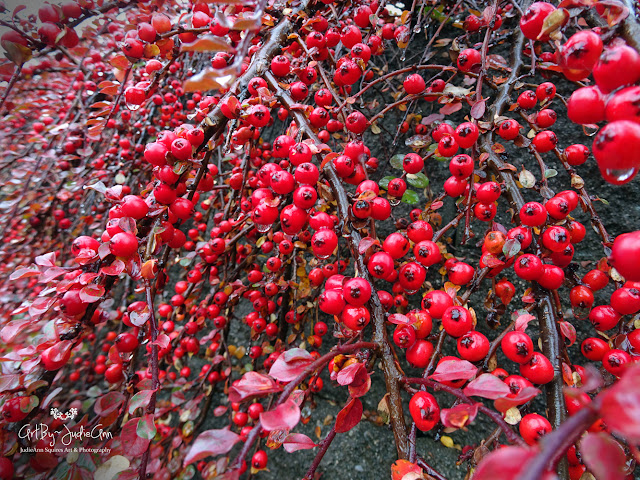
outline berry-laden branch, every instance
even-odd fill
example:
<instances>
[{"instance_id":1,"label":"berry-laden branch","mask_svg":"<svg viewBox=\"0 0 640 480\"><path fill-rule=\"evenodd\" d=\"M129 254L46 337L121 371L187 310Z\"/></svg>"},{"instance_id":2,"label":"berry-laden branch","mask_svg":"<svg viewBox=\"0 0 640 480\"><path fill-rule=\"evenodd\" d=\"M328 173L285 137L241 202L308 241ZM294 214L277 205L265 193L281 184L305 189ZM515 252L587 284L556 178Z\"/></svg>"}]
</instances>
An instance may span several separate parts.
<instances>
[{"instance_id":1,"label":"berry-laden branch","mask_svg":"<svg viewBox=\"0 0 640 480\"><path fill-rule=\"evenodd\" d=\"M402 376L398 368L390 345L386 328L384 310L376 292L373 291L370 302L370 309L373 322L373 339L378 347L383 367L386 387L389 394L390 420L394 435L399 458L408 458L409 449L407 429L404 417L400 389L398 383ZM265 77L270 88L274 89L285 107L291 110L300 129L318 145L321 143L313 131L303 113L293 109L294 102L290 95L279 87L277 80L271 72L266 72ZM349 203L343 186L335 171L332 163L327 163L324 169L324 173L328 180L337 203L340 218L349 219ZM352 227L347 237L350 250L356 262L356 273L371 284L373 283L363 259L358 250L362 238L358 230Z\"/></svg>"}]
</instances>

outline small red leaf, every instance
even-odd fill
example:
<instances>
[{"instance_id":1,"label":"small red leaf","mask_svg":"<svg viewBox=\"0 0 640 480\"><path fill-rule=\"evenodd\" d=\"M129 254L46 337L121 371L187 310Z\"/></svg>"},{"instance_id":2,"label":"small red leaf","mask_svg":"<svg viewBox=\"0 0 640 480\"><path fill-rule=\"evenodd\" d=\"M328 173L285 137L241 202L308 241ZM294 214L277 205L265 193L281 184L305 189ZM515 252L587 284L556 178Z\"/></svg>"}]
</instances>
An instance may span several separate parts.
<instances>
[{"instance_id":1,"label":"small red leaf","mask_svg":"<svg viewBox=\"0 0 640 480\"><path fill-rule=\"evenodd\" d=\"M107 416L118 409L125 399L124 395L120 392L112 391L103 396L98 399L94 405L94 410L97 415L103 417Z\"/></svg>"},{"instance_id":2,"label":"small red leaf","mask_svg":"<svg viewBox=\"0 0 640 480\"><path fill-rule=\"evenodd\" d=\"M618 433L631 442L636 443L640 443L640 389L637 388L640 383L640 367L636 364L628 368L622 375L619 381L600 395L602 408L601 406L600 412L604 421L608 428Z\"/></svg>"},{"instance_id":3,"label":"small red leaf","mask_svg":"<svg viewBox=\"0 0 640 480\"><path fill-rule=\"evenodd\" d=\"M269 372L269 375L279 381L284 382L288 382L294 379L304 371L307 366L314 360L310 353L303 349L295 348L286 351L278 357L272 366Z\"/></svg>"},{"instance_id":4,"label":"small red leaf","mask_svg":"<svg viewBox=\"0 0 640 480\"><path fill-rule=\"evenodd\" d=\"M240 402L250 397L264 396L270 393L279 392L281 389L270 376L251 371L244 374L240 381L229 388L229 398L231 402Z\"/></svg>"},{"instance_id":5,"label":"small red leaf","mask_svg":"<svg viewBox=\"0 0 640 480\"><path fill-rule=\"evenodd\" d=\"M570 322L564 321L560 321L559 324L561 332L566 341L568 340L567 346L570 346L574 344L576 340L576 330L574 326Z\"/></svg>"},{"instance_id":6,"label":"small red leaf","mask_svg":"<svg viewBox=\"0 0 640 480\"><path fill-rule=\"evenodd\" d=\"M128 411L131 416L137 408L144 408L148 405L153 394L155 390L142 390L134 395L131 399L128 406Z\"/></svg>"},{"instance_id":7,"label":"small red leaf","mask_svg":"<svg viewBox=\"0 0 640 480\"><path fill-rule=\"evenodd\" d=\"M296 426L300 419L300 410L297 404L293 400L289 399L286 402L269 411L263 412L260 415L260 421L263 429L267 431L282 430L290 430Z\"/></svg>"},{"instance_id":8,"label":"small red leaf","mask_svg":"<svg viewBox=\"0 0 640 480\"><path fill-rule=\"evenodd\" d=\"M440 413L441 421L444 426L448 428L453 428L460 429L470 424L475 418L478 412L478 404L468 404L460 404L455 406L450 409L442 409Z\"/></svg>"},{"instance_id":9,"label":"small red leaf","mask_svg":"<svg viewBox=\"0 0 640 480\"><path fill-rule=\"evenodd\" d=\"M103 297L105 293L105 289L102 285L90 284L82 288L79 293L79 296L82 301L86 303L93 303L99 301Z\"/></svg>"},{"instance_id":10,"label":"small red leaf","mask_svg":"<svg viewBox=\"0 0 640 480\"><path fill-rule=\"evenodd\" d=\"M496 409L503 413L507 411L511 407L522 405L530 400L539 394L540 390L534 387L526 387L521 389L515 397L511 398L507 397L499 398L494 401L494 405Z\"/></svg>"},{"instance_id":11,"label":"small red leaf","mask_svg":"<svg viewBox=\"0 0 640 480\"><path fill-rule=\"evenodd\" d=\"M509 388L506 383L494 375L488 373L484 373L469 383L469 385L462 391L468 396L476 396L494 400L505 396L511 393Z\"/></svg>"},{"instance_id":12,"label":"small red leaf","mask_svg":"<svg viewBox=\"0 0 640 480\"><path fill-rule=\"evenodd\" d=\"M371 237L363 237L359 243L358 247L358 251L360 255L364 255L369 248L374 245L380 245L380 241Z\"/></svg>"},{"instance_id":13,"label":"small red leaf","mask_svg":"<svg viewBox=\"0 0 640 480\"><path fill-rule=\"evenodd\" d=\"M536 450L520 447L514 447L510 446L498 449L483 458L475 472L473 478L475 480L493 480L497 479L504 480L517 480L526 469L527 462L536 456Z\"/></svg>"},{"instance_id":14,"label":"small red leaf","mask_svg":"<svg viewBox=\"0 0 640 480\"><path fill-rule=\"evenodd\" d=\"M353 382L363 369L366 376L366 369L362 363L356 362L346 367L339 371L336 379L339 384L343 386L349 385Z\"/></svg>"},{"instance_id":15,"label":"small red leaf","mask_svg":"<svg viewBox=\"0 0 640 480\"><path fill-rule=\"evenodd\" d=\"M137 431L140 418L136 417L131 419L122 427L122 431L120 437L121 443L127 447L123 449L123 455L129 459L133 459L144 454L148 447L151 440L142 437L138 435Z\"/></svg>"},{"instance_id":16,"label":"small red leaf","mask_svg":"<svg viewBox=\"0 0 640 480\"><path fill-rule=\"evenodd\" d=\"M203 431L197 438L192 445L184 460L185 466L209 456L215 456L228 453L241 438L239 435L227 429Z\"/></svg>"},{"instance_id":17,"label":"small red leaf","mask_svg":"<svg viewBox=\"0 0 640 480\"><path fill-rule=\"evenodd\" d=\"M476 102L475 102L471 109L470 113L472 118L477 119L481 119L483 116L485 112L486 108L486 98L483 98Z\"/></svg>"},{"instance_id":18,"label":"small red leaf","mask_svg":"<svg viewBox=\"0 0 640 480\"><path fill-rule=\"evenodd\" d=\"M436 381L467 380L473 377L477 372L477 368L471 363L465 360L445 360L438 365L434 373L429 378Z\"/></svg>"},{"instance_id":19,"label":"small red leaf","mask_svg":"<svg viewBox=\"0 0 640 480\"><path fill-rule=\"evenodd\" d=\"M582 458L589 471L599 480L622 480L627 478L628 473L626 470L626 456L624 450L621 445L608 434L599 432L600 433L587 433L585 437L581 440L579 450Z\"/></svg>"},{"instance_id":20,"label":"small red leaf","mask_svg":"<svg viewBox=\"0 0 640 480\"><path fill-rule=\"evenodd\" d=\"M391 480L403 480L407 475L411 474L415 474L420 476L413 478L422 478L421 476L423 472L421 468L417 465L406 460L400 459L393 464L391 468Z\"/></svg>"},{"instance_id":21,"label":"small red leaf","mask_svg":"<svg viewBox=\"0 0 640 480\"><path fill-rule=\"evenodd\" d=\"M397 314L392 314L388 317L388 321L393 324L400 325L411 325L413 322L406 316L402 314L399 314L395 313Z\"/></svg>"},{"instance_id":22,"label":"small red leaf","mask_svg":"<svg viewBox=\"0 0 640 480\"><path fill-rule=\"evenodd\" d=\"M516 330L525 331L527 327L529 322L536 319L536 317L532 315L528 314L524 314L519 316L516 320L515 324L515 328Z\"/></svg>"},{"instance_id":23,"label":"small red leaf","mask_svg":"<svg viewBox=\"0 0 640 480\"><path fill-rule=\"evenodd\" d=\"M309 449L317 447L317 445L310 438L303 434L297 433L290 433L285 439L283 443L284 449L289 453L291 453L300 450Z\"/></svg>"},{"instance_id":24,"label":"small red leaf","mask_svg":"<svg viewBox=\"0 0 640 480\"><path fill-rule=\"evenodd\" d=\"M10 275L9 280L16 280L33 276L36 276L41 274L40 270L35 266L29 267L19 267Z\"/></svg>"},{"instance_id":25,"label":"small red leaf","mask_svg":"<svg viewBox=\"0 0 640 480\"><path fill-rule=\"evenodd\" d=\"M360 422L363 412L363 407L359 398L352 398L338 414L336 420L335 429L337 433L343 433L350 430Z\"/></svg>"}]
</instances>

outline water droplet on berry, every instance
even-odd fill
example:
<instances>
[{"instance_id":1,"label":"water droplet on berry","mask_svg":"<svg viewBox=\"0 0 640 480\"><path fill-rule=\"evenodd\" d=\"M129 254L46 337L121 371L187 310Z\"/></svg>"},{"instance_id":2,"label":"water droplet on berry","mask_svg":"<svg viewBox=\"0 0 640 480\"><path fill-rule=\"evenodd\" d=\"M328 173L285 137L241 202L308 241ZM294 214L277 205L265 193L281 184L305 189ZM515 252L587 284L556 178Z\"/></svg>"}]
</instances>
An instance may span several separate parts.
<instances>
[{"instance_id":1,"label":"water droplet on berry","mask_svg":"<svg viewBox=\"0 0 640 480\"><path fill-rule=\"evenodd\" d=\"M132 111L137 111L139 108L140 110L141 105L127 102L126 105L127 108Z\"/></svg>"},{"instance_id":2,"label":"water droplet on berry","mask_svg":"<svg viewBox=\"0 0 640 480\"><path fill-rule=\"evenodd\" d=\"M638 172L638 168L630 168L628 169L606 169L602 171L603 177L607 182L619 185L626 183L630 181L635 177Z\"/></svg>"},{"instance_id":3,"label":"water droplet on berry","mask_svg":"<svg viewBox=\"0 0 640 480\"><path fill-rule=\"evenodd\" d=\"M584 134L589 137L593 136L598 132L599 128L597 125L591 124L587 124L582 126Z\"/></svg>"},{"instance_id":4,"label":"water droplet on berry","mask_svg":"<svg viewBox=\"0 0 640 480\"><path fill-rule=\"evenodd\" d=\"M391 206L396 206L400 204L401 203L401 199L393 197L389 197L389 199L388 199Z\"/></svg>"},{"instance_id":5,"label":"water droplet on berry","mask_svg":"<svg viewBox=\"0 0 640 480\"><path fill-rule=\"evenodd\" d=\"M272 227L272 225L270 224L255 224L256 228L259 233L265 233L269 231Z\"/></svg>"}]
</instances>

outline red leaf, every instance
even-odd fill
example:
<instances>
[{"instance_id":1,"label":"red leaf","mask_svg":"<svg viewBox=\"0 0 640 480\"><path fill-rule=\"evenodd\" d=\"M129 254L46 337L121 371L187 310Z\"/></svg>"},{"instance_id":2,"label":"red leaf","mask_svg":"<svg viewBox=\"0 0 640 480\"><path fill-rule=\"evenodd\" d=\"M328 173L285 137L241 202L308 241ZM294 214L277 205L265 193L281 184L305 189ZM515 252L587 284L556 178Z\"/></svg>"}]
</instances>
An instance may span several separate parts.
<instances>
[{"instance_id":1,"label":"red leaf","mask_svg":"<svg viewBox=\"0 0 640 480\"><path fill-rule=\"evenodd\" d=\"M626 458L624 450L621 445L608 434L607 433L587 433L585 437L581 440L579 449L582 458L589 471L599 480L622 480L627 478L628 473L626 470Z\"/></svg>"},{"instance_id":2,"label":"red leaf","mask_svg":"<svg viewBox=\"0 0 640 480\"><path fill-rule=\"evenodd\" d=\"M40 275L41 273L39 269L35 266L31 266L29 267L20 267L15 270L9 277L10 280L16 280L33 276Z\"/></svg>"},{"instance_id":3,"label":"red leaf","mask_svg":"<svg viewBox=\"0 0 640 480\"><path fill-rule=\"evenodd\" d=\"M123 402L125 397L121 392L112 391L103 396L98 399L94 405L94 410L97 415L103 417L107 416L118 409ZM134 434L135 432L135 426L134 428Z\"/></svg>"},{"instance_id":4,"label":"red leaf","mask_svg":"<svg viewBox=\"0 0 640 480\"><path fill-rule=\"evenodd\" d=\"M140 437L137 432L138 424L140 420L139 416L131 419L124 425L120 436L121 442L126 447L122 449L125 457L132 459L143 455L149 446L150 440Z\"/></svg>"},{"instance_id":5,"label":"red leaf","mask_svg":"<svg viewBox=\"0 0 640 480\"><path fill-rule=\"evenodd\" d=\"M263 396L270 393L279 392L281 389L273 379L266 375L251 371L244 374L240 381L229 388L229 398L231 402L240 402L249 397L259 396Z\"/></svg>"},{"instance_id":6,"label":"red leaf","mask_svg":"<svg viewBox=\"0 0 640 480\"><path fill-rule=\"evenodd\" d=\"M478 404L460 404L448 409L442 409L440 413L441 420L444 426L448 428L453 428L460 429L470 424L475 418L478 412Z\"/></svg>"},{"instance_id":7,"label":"red leaf","mask_svg":"<svg viewBox=\"0 0 640 480\"><path fill-rule=\"evenodd\" d=\"M636 443L640 443L640 389L637 388L640 383L640 366L636 365L632 365L622 375L619 381L601 394L601 402L602 406L600 412L605 423L610 429L618 433L631 442Z\"/></svg>"},{"instance_id":8,"label":"red leaf","mask_svg":"<svg viewBox=\"0 0 640 480\"><path fill-rule=\"evenodd\" d=\"M144 408L148 405L153 394L155 390L142 390L134 395L129 402L128 409L129 414L132 415L137 408Z\"/></svg>"},{"instance_id":9,"label":"red leaf","mask_svg":"<svg viewBox=\"0 0 640 480\"><path fill-rule=\"evenodd\" d=\"M32 317L36 317L48 311L55 302L57 297L40 297L35 299L29 307L29 313Z\"/></svg>"},{"instance_id":10,"label":"red leaf","mask_svg":"<svg viewBox=\"0 0 640 480\"><path fill-rule=\"evenodd\" d=\"M374 245L380 245L380 241L371 237L363 237L359 243L358 247L358 251L360 255L364 255L369 248Z\"/></svg>"},{"instance_id":11,"label":"red leaf","mask_svg":"<svg viewBox=\"0 0 640 480\"><path fill-rule=\"evenodd\" d=\"M532 315L528 314L524 314L519 316L516 320L515 324L515 328L516 330L525 331L529 322L533 320L535 320L536 317Z\"/></svg>"},{"instance_id":12,"label":"red leaf","mask_svg":"<svg viewBox=\"0 0 640 480\"><path fill-rule=\"evenodd\" d=\"M458 101L451 103L447 103L447 104L440 108L439 112L444 115L448 115L456 112L462 109L462 103Z\"/></svg>"},{"instance_id":13,"label":"red leaf","mask_svg":"<svg viewBox=\"0 0 640 480\"><path fill-rule=\"evenodd\" d=\"M130 312L129 317L131 323L137 327L141 327L149 320L150 316L150 312L147 305L141 312L134 311Z\"/></svg>"},{"instance_id":14,"label":"red leaf","mask_svg":"<svg viewBox=\"0 0 640 480\"><path fill-rule=\"evenodd\" d=\"M422 119L420 123L426 125L430 125L434 123L434 122L438 122L444 120L444 115L440 113L433 113Z\"/></svg>"},{"instance_id":15,"label":"red leaf","mask_svg":"<svg viewBox=\"0 0 640 480\"><path fill-rule=\"evenodd\" d=\"M526 470L526 463L536 456L536 451L528 448L510 446L495 450L484 458L480 463L473 476L473 480L493 480L497 479L504 480L517 480L522 472Z\"/></svg>"},{"instance_id":16,"label":"red leaf","mask_svg":"<svg viewBox=\"0 0 640 480\"><path fill-rule=\"evenodd\" d=\"M105 289L102 285L90 284L82 288L79 293L79 296L82 301L86 303L93 303L99 301L105 293Z\"/></svg>"},{"instance_id":17,"label":"red leaf","mask_svg":"<svg viewBox=\"0 0 640 480\"><path fill-rule=\"evenodd\" d=\"M310 438L303 434L297 433L290 433L285 439L283 443L284 449L289 453L296 452L294 451L309 449L317 447L317 445Z\"/></svg>"},{"instance_id":18,"label":"red leaf","mask_svg":"<svg viewBox=\"0 0 640 480\"><path fill-rule=\"evenodd\" d=\"M6 325L0 331L0 339L3 343L7 344L11 343L14 338L28 325L31 323L32 319L30 318L24 318L22 319L14 320L10 322Z\"/></svg>"},{"instance_id":19,"label":"red leaf","mask_svg":"<svg viewBox=\"0 0 640 480\"><path fill-rule=\"evenodd\" d=\"M486 108L486 98L483 98L476 102L475 102L470 112L472 118L477 119L481 119L483 116L485 112Z\"/></svg>"},{"instance_id":20,"label":"red leaf","mask_svg":"<svg viewBox=\"0 0 640 480\"><path fill-rule=\"evenodd\" d=\"M402 314L393 314L388 317L388 321L393 324L400 325L411 325L413 322L406 316Z\"/></svg>"},{"instance_id":21,"label":"red leaf","mask_svg":"<svg viewBox=\"0 0 640 480\"><path fill-rule=\"evenodd\" d=\"M530 400L539 394L540 390L534 387L526 387L521 389L515 397L511 398L507 397L499 398L494 401L494 405L496 409L503 413L507 411L510 407L522 405Z\"/></svg>"},{"instance_id":22,"label":"red leaf","mask_svg":"<svg viewBox=\"0 0 640 480\"><path fill-rule=\"evenodd\" d=\"M52 267L56 266L55 263L56 255L54 252L51 252L38 256L34 259L36 264L41 266Z\"/></svg>"},{"instance_id":23,"label":"red leaf","mask_svg":"<svg viewBox=\"0 0 640 480\"><path fill-rule=\"evenodd\" d=\"M413 474L422 475L423 471L419 466L404 459L400 459L393 464L391 468L391 480L402 480L409 474Z\"/></svg>"},{"instance_id":24,"label":"red leaf","mask_svg":"<svg viewBox=\"0 0 640 480\"><path fill-rule=\"evenodd\" d=\"M350 430L360 422L363 412L363 407L359 398L352 398L338 414L336 419L335 430L338 433L343 433Z\"/></svg>"},{"instance_id":25,"label":"red leaf","mask_svg":"<svg viewBox=\"0 0 640 480\"><path fill-rule=\"evenodd\" d=\"M564 321L560 321L559 324L561 333L565 339L570 342L566 346L570 346L574 344L576 340L576 330L574 326L570 322Z\"/></svg>"},{"instance_id":26,"label":"red leaf","mask_svg":"<svg viewBox=\"0 0 640 480\"><path fill-rule=\"evenodd\" d=\"M269 372L269 375L279 381L284 382L288 382L294 379L305 370L305 368L314 360L310 353L303 349L297 348L293 348L285 352L278 357L272 366Z\"/></svg>"},{"instance_id":27,"label":"red leaf","mask_svg":"<svg viewBox=\"0 0 640 480\"><path fill-rule=\"evenodd\" d=\"M477 368L471 363L465 360L445 360L438 365L434 373L429 378L438 382L442 381L461 380L467 380L473 377L477 372Z\"/></svg>"},{"instance_id":28,"label":"red leaf","mask_svg":"<svg viewBox=\"0 0 640 480\"><path fill-rule=\"evenodd\" d=\"M64 274L68 271L64 268L58 267L49 268L39 276L38 281L40 283L47 283L55 278Z\"/></svg>"},{"instance_id":29,"label":"red leaf","mask_svg":"<svg viewBox=\"0 0 640 480\"><path fill-rule=\"evenodd\" d=\"M505 382L493 375L488 373L484 373L469 383L469 385L462 391L468 396L477 396L494 400L505 396L511 393L509 388Z\"/></svg>"},{"instance_id":30,"label":"red leaf","mask_svg":"<svg viewBox=\"0 0 640 480\"><path fill-rule=\"evenodd\" d=\"M185 466L209 456L215 456L228 453L242 437L226 428L224 429L203 431L197 438L192 445L184 460Z\"/></svg>"},{"instance_id":31,"label":"red leaf","mask_svg":"<svg viewBox=\"0 0 640 480\"><path fill-rule=\"evenodd\" d=\"M321 163L320 168L321 172L323 170L327 163L328 163L339 156L339 154L334 152L333 152L326 155Z\"/></svg>"},{"instance_id":32,"label":"red leaf","mask_svg":"<svg viewBox=\"0 0 640 480\"><path fill-rule=\"evenodd\" d=\"M260 421L263 429L267 431L282 430L290 430L296 426L300 419L300 410L297 404L293 400L289 399L286 402L269 411L263 412L260 415Z\"/></svg>"},{"instance_id":33,"label":"red leaf","mask_svg":"<svg viewBox=\"0 0 640 480\"><path fill-rule=\"evenodd\" d=\"M356 362L346 367L339 371L336 378L338 383L343 386L350 385L360 374L362 370L366 376L366 369L362 363ZM364 381L363 377L360 381Z\"/></svg>"},{"instance_id":34,"label":"red leaf","mask_svg":"<svg viewBox=\"0 0 640 480\"><path fill-rule=\"evenodd\" d=\"M610 28L618 24L629 16L629 9L621 2L617 0L600 0L597 5L596 10L606 21Z\"/></svg>"},{"instance_id":35,"label":"red leaf","mask_svg":"<svg viewBox=\"0 0 640 480\"><path fill-rule=\"evenodd\" d=\"M119 275L125 271L125 265L123 261L117 258L112 264L106 267L102 267L99 271L103 274L111 276L115 276Z\"/></svg>"}]
</instances>

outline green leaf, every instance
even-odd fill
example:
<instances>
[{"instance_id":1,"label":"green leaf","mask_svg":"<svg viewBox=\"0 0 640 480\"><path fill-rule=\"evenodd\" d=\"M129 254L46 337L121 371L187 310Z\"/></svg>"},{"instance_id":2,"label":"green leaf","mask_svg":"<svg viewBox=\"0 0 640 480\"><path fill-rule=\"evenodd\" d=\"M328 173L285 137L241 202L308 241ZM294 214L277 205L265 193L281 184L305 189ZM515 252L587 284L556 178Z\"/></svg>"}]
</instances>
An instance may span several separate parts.
<instances>
[{"instance_id":1,"label":"green leaf","mask_svg":"<svg viewBox=\"0 0 640 480\"><path fill-rule=\"evenodd\" d=\"M395 176L384 176L379 182L379 187L383 189L387 189L388 185L390 181L396 178Z\"/></svg>"},{"instance_id":2,"label":"green leaf","mask_svg":"<svg viewBox=\"0 0 640 480\"><path fill-rule=\"evenodd\" d=\"M545 172L545 178L550 178L554 177L559 173L554 169L547 169Z\"/></svg>"},{"instance_id":3,"label":"green leaf","mask_svg":"<svg viewBox=\"0 0 640 480\"><path fill-rule=\"evenodd\" d=\"M390 158L390 163L392 167L398 169L402 169L403 167L403 163L404 155L402 154L397 154Z\"/></svg>"},{"instance_id":4,"label":"green leaf","mask_svg":"<svg viewBox=\"0 0 640 480\"><path fill-rule=\"evenodd\" d=\"M508 258L514 257L521 249L521 245L519 241L515 239L508 239L503 246L503 251L504 255Z\"/></svg>"},{"instance_id":5,"label":"green leaf","mask_svg":"<svg viewBox=\"0 0 640 480\"><path fill-rule=\"evenodd\" d=\"M415 191L411 190L407 190L401 199L401 201L410 205L415 205L419 203L419 197L417 193Z\"/></svg>"},{"instance_id":6,"label":"green leaf","mask_svg":"<svg viewBox=\"0 0 640 480\"><path fill-rule=\"evenodd\" d=\"M413 186L417 188L426 188L429 184L429 179L423 172L419 172L415 174L408 174L406 178L408 183Z\"/></svg>"},{"instance_id":7,"label":"green leaf","mask_svg":"<svg viewBox=\"0 0 640 480\"><path fill-rule=\"evenodd\" d=\"M153 419L153 415L149 414L141 417L137 424L136 430L136 434L142 439L151 440L155 437L156 433L156 427Z\"/></svg>"}]
</instances>

